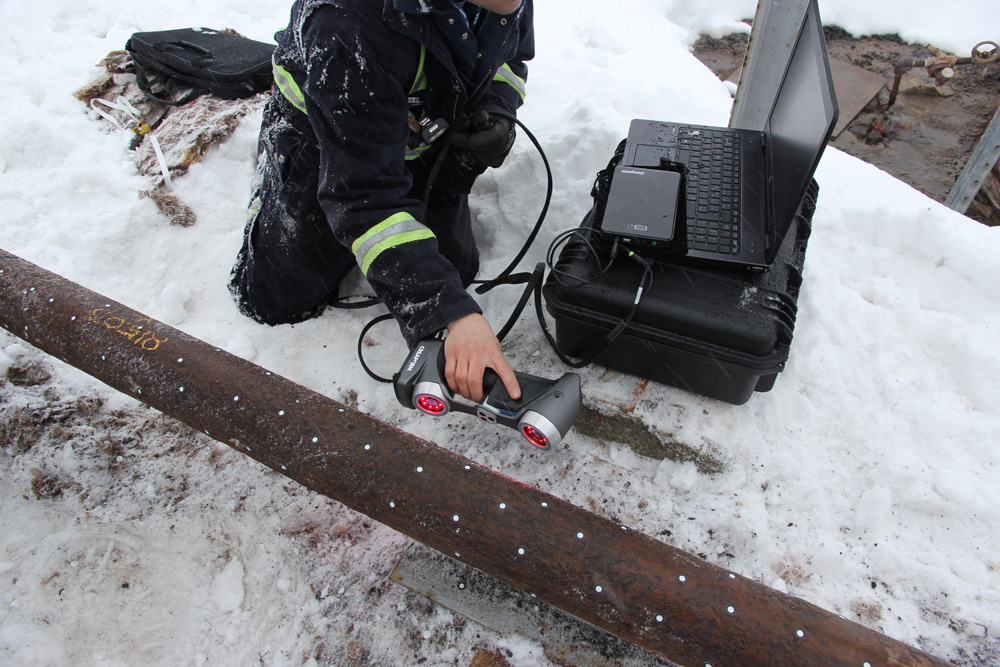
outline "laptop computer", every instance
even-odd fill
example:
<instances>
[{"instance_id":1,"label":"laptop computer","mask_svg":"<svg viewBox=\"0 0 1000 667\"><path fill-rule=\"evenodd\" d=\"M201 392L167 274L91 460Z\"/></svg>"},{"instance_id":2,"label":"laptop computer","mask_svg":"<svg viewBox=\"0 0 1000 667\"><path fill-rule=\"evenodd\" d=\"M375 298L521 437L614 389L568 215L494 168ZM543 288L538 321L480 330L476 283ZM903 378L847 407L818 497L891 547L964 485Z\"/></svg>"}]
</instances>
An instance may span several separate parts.
<instances>
[{"instance_id":1,"label":"laptop computer","mask_svg":"<svg viewBox=\"0 0 1000 667\"><path fill-rule=\"evenodd\" d=\"M626 205L607 209L600 228L626 243L653 250L684 240L685 258L751 269L766 269L773 261L791 225L839 115L817 2L810 0L785 72L763 131L694 125L635 119L630 126L625 152L609 191L609 201L643 201L644 209L654 208L661 219L656 233L649 233L650 226L636 220L636 207ZM661 186L642 200L630 192L615 193L619 185L634 192L636 176L618 181L624 170L674 173L678 162L688 169L685 178L660 179ZM669 225L661 221L673 211L681 211ZM654 188L658 179L646 178ZM648 211L638 217L649 218Z\"/></svg>"}]
</instances>

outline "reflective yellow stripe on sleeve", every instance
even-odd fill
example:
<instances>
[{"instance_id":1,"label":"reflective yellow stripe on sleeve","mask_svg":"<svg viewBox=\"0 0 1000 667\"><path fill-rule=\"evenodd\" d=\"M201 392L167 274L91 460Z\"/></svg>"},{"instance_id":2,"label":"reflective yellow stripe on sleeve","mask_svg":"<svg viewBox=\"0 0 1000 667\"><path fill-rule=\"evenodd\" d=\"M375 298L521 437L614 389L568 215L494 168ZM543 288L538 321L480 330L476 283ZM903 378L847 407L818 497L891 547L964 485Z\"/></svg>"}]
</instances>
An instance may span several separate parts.
<instances>
[{"instance_id":1,"label":"reflective yellow stripe on sleeve","mask_svg":"<svg viewBox=\"0 0 1000 667\"><path fill-rule=\"evenodd\" d=\"M382 252L406 243L425 239L434 238L433 232L428 228L414 219L409 213L399 212L374 226L352 244L352 250L363 273L367 276L368 270L372 263Z\"/></svg>"},{"instance_id":2,"label":"reflective yellow stripe on sleeve","mask_svg":"<svg viewBox=\"0 0 1000 667\"><path fill-rule=\"evenodd\" d=\"M508 64L504 64L498 70L494 76L492 81L498 81L506 83L513 87L518 93L523 101L526 96L526 84L525 80L515 74Z\"/></svg>"},{"instance_id":3,"label":"reflective yellow stripe on sleeve","mask_svg":"<svg viewBox=\"0 0 1000 667\"><path fill-rule=\"evenodd\" d=\"M272 57L272 69L274 80L279 90L288 101L296 108L304 113L307 113L306 109L304 96L299 86L289 72L275 62Z\"/></svg>"}]
</instances>

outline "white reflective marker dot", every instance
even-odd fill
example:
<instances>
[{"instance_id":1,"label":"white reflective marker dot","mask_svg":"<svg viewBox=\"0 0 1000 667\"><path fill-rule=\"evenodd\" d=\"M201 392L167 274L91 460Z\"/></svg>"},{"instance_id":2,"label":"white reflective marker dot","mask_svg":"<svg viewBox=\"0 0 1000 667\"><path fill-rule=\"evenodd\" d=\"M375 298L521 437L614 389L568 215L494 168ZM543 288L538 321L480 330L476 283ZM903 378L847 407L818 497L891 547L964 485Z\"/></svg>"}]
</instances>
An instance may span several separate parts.
<instances>
[{"instance_id":1,"label":"white reflective marker dot","mask_svg":"<svg viewBox=\"0 0 1000 667\"><path fill-rule=\"evenodd\" d=\"M682 575L681 574L678 578L678 581L682 583L685 583L687 580L686 576Z\"/></svg>"},{"instance_id":2,"label":"white reflective marker dot","mask_svg":"<svg viewBox=\"0 0 1000 667\"><path fill-rule=\"evenodd\" d=\"M585 536L583 532L578 532L575 536L579 539L584 539Z\"/></svg>"},{"instance_id":3,"label":"white reflective marker dot","mask_svg":"<svg viewBox=\"0 0 1000 667\"><path fill-rule=\"evenodd\" d=\"M517 551L519 555L521 555L523 556L526 552L524 548L523 547L519 547Z\"/></svg>"},{"instance_id":4,"label":"white reflective marker dot","mask_svg":"<svg viewBox=\"0 0 1000 667\"><path fill-rule=\"evenodd\" d=\"M391 508L395 508L396 505L395 502L391 501L390 500L389 505Z\"/></svg>"},{"instance_id":5,"label":"white reflective marker dot","mask_svg":"<svg viewBox=\"0 0 1000 667\"><path fill-rule=\"evenodd\" d=\"M458 514L454 514L452 518L453 521L456 522L460 521L460 517Z\"/></svg>"},{"instance_id":6,"label":"white reflective marker dot","mask_svg":"<svg viewBox=\"0 0 1000 667\"><path fill-rule=\"evenodd\" d=\"M464 468L466 470L471 470L471 465L465 465Z\"/></svg>"},{"instance_id":7,"label":"white reflective marker dot","mask_svg":"<svg viewBox=\"0 0 1000 667\"><path fill-rule=\"evenodd\" d=\"M179 392L184 392L185 390L186 389L182 386L180 387L179 388Z\"/></svg>"},{"instance_id":8,"label":"white reflective marker dot","mask_svg":"<svg viewBox=\"0 0 1000 667\"><path fill-rule=\"evenodd\" d=\"M285 415L285 411L283 410L279 410L278 413L279 416L283 416Z\"/></svg>"},{"instance_id":9,"label":"white reflective marker dot","mask_svg":"<svg viewBox=\"0 0 1000 667\"><path fill-rule=\"evenodd\" d=\"M664 620L665 620L663 616L658 614L655 618L656 621L660 623L664 622Z\"/></svg>"},{"instance_id":10,"label":"white reflective marker dot","mask_svg":"<svg viewBox=\"0 0 1000 667\"><path fill-rule=\"evenodd\" d=\"M234 402L238 402L240 399L241 398L237 395L238 396L234 396L233 400Z\"/></svg>"},{"instance_id":11,"label":"white reflective marker dot","mask_svg":"<svg viewBox=\"0 0 1000 667\"><path fill-rule=\"evenodd\" d=\"M317 443L319 439L319 438L314 436L312 439L313 444L314 443Z\"/></svg>"},{"instance_id":12,"label":"white reflective marker dot","mask_svg":"<svg viewBox=\"0 0 1000 667\"><path fill-rule=\"evenodd\" d=\"M541 505L544 508L546 508L550 505L546 502L542 502Z\"/></svg>"},{"instance_id":13,"label":"white reflective marker dot","mask_svg":"<svg viewBox=\"0 0 1000 667\"><path fill-rule=\"evenodd\" d=\"M598 585L596 586L595 587L595 591L598 593L602 593L604 589L603 590L603 586L599 585Z\"/></svg>"},{"instance_id":14,"label":"white reflective marker dot","mask_svg":"<svg viewBox=\"0 0 1000 667\"><path fill-rule=\"evenodd\" d=\"M798 638L804 638L805 634L803 630L799 629L795 633Z\"/></svg>"},{"instance_id":15,"label":"white reflective marker dot","mask_svg":"<svg viewBox=\"0 0 1000 667\"><path fill-rule=\"evenodd\" d=\"M732 573L729 573L728 576L732 579L736 579L736 575Z\"/></svg>"},{"instance_id":16,"label":"white reflective marker dot","mask_svg":"<svg viewBox=\"0 0 1000 667\"><path fill-rule=\"evenodd\" d=\"M371 444L367 444L363 446L366 451L371 450L372 446Z\"/></svg>"},{"instance_id":17,"label":"white reflective marker dot","mask_svg":"<svg viewBox=\"0 0 1000 667\"><path fill-rule=\"evenodd\" d=\"M507 507L506 503L500 503L498 507L502 510L506 510Z\"/></svg>"},{"instance_id":18,"label":"white reflective marker dot","mask_svg":"<svg viewBox=\"0 0 1000 667\"><path fill-rule=\"evenodd\" d=\"M417 473L421 473L425 470L424 469L422 466L418 466L416 469L416 470Z\"/></svg>"}]
</instances>

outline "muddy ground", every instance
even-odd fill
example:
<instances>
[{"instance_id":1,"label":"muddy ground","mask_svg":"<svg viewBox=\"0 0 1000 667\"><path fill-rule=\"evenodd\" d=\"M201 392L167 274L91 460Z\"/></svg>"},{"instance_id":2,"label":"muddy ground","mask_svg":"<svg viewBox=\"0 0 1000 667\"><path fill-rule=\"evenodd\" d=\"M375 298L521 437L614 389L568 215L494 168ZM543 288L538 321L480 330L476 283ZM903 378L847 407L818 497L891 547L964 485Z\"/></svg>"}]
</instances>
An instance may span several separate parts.
<instances>
[{"instance_id":1,"label":"muddy ground","mask_svg":"<svg viewBox=\"0 0 1000 667\"><path fill-rule=\"evenodd\" d=\"M893 64L901 58L930 58L936 54L926 45L907 44L895 35L853 36L836 27L827 26L826 35L830 58L848 63L883 76L887 84L853 121L833 140L832 145L880 168L938 201L944 201L1000 102L1000 62L984 65L955 65L953 78L939 89L924 69L910 69L903 77L899 95L891 107L886 109L893 77ZM738 71L743 59L748 34L733 34L721 39L702 37L695 45L694 54L721 78L726 79ZM985 191L979 194L965 214L991 226L1000 225L998 202ZM951 54L961 57L969 56L974 44L969 44L970 53Z\"/></svg>"}]
</instances>

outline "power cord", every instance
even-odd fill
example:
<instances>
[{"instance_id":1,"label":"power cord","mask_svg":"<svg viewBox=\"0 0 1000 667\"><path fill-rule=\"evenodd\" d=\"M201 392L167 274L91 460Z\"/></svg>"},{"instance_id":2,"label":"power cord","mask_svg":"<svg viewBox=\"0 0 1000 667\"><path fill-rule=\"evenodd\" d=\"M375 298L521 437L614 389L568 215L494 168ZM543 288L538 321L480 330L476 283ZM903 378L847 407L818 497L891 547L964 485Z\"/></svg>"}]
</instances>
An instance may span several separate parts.
<instances>
[{"instance_id":1,"label":"power cord","mask_svg":"<svg viewBox=\"0 0 1000 667\"><path fill-rule=\"evenodd\" d=\"M502 284L518 284L527 283L518 303L508 320L497 334L498 341L502 341L515 324L532 293L535 279L540 282L541 278L538 267L531 273L514 274L513 271L525 255L537 236L546 217L551 201L554 179L547 157L538 140L520 120L513 118L516 125L520 127L535 147L542 159L546 174L547 184L544 202L536 222L517 255L499 275L489 281L477 280L472 283L480 285L476 290L478 294L483 294ZM424 189L422 198L425 216L429 205L431 190L451 146L451 133L445 139L428 176ZM383 383L391 383L392 379L384 378L373 372L364 360L363 349L364 336L375 325L391 318L391 314L382 314L366 324L359 335L358 346L358 356L362 367L371 378ZM340 299L334 305L339 308L364 308L381 303L376 297L368 300L350 303Z\"/></svg>"},{"instance_id":2,"label":"power cord","mask_svg":"<svg viewBox=\"0 0 1000 667\"><path fill-rule=\"evenodd\" d=\"M572 368L582 368L590 364L612 344L631 323L644 296L651 287L653 279L652 268L649 262L633 251L627 250L627 257L641 266L644 270L628 313L609 332L604 338L598 341L576 361L572 360L560 350L545 321L542 305L541 280L535 286L535 306L537 318L547 341L562 362ZM578 284L569 287L578 287L595 282L608 269L615 258L614 251L607 266L593 280L583 281L573 276ZM559 273L553 273L554 279L558 280ZM590 228L581 228L577 231ZM594 248L588 243L589 248ZM613 248L618 248L616 243Z\"/></svg>"},{"instance_id":3,"label":"power cord","mask_svg":"<svg viewBox=\"0 0 1000 667\"><path fill-rule=\"evenodd\" d=\"M502 284L526 284L518 302L505 324L496 335L501 343L515 325L529 299L534 295L536 316L546 339L561 361L572 368L581 368L590 364L616 340L632 321L645 294L652 285L653 275L650 263L633 251L627 250L627 257L642 266L643 274L629 310L604 338L598 341L575 362L560 350L545 321L542 305L542 290L545 269L548 268L553 280L567 288L576 288L597 282L609 269L617 258L619 247L618 239L613 237L606 262L602 263L596 235L601 235L599 231L587 226L571 229L557 235L549 245L544 263L538 263L532 273L512 273L537 237L548 211L553 191L553 176L546 154L537 139L519 119L513 119L534 145L544 164L547 180L545 200L535 224L518 253L503 271L491 280L476 281L478 294L483 294ZM595 275L585 278L570 274L558 268L556 258L561 247L572 239L580 241L580 248L566 248L564 257L581 260L593 257L596 267ZM379 376L366 364L363 352L364 337L372 327L393 317L389 312L373 319L362 328L358 341L358 357L362 367L371 378L382 383L393 383L392 379ZM445 141L433 165L423 192L423 199L425 216L432 187L450 148L450 134ZM376 297L365 301L348 304L338 303L338 308L363 308L380 303ZM605 172L600 172L593 194L597 197L604 188L599 187L601 178L609 178Z\"/></svg>"}]
</instances>

